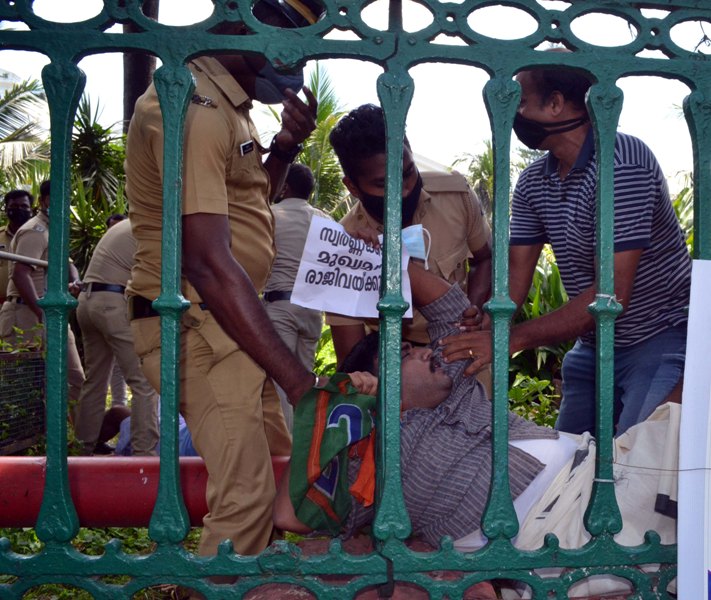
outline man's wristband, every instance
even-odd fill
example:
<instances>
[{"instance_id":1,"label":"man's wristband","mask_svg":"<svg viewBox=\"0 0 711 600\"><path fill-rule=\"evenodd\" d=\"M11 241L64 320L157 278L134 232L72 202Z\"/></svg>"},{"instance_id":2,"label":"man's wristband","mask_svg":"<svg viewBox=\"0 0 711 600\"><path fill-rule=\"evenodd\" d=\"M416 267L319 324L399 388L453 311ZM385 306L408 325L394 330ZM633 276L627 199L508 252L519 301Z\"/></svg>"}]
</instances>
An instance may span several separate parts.
<instances>
[{"instance_id":1,"label":"man's wristband","mask_svg":"<svg viewBox=\"0 0 711 600\"><path fill-rule=\"evenodd\" d=\"M277 144L277 136L275 135L272 140L269 149L270 156L273 156L283 162L288 163L292 163L298 155L303 149L303 144L297 144L295 147L288 151L284 151L279 148Z\"/></svg>"},{"instance_id":2,"label":"man's wristband","mask_svg":"<svg viewBox=\"0 0 711 600\"><path fill-rule=\"evenodd\" d=\"M318 375L314 372L312 370L312 374L314 378L314 382L313 387L316 388L321 388L324 386L326 382L326 378L322 377Z\"/></svg>"}]
</instances>

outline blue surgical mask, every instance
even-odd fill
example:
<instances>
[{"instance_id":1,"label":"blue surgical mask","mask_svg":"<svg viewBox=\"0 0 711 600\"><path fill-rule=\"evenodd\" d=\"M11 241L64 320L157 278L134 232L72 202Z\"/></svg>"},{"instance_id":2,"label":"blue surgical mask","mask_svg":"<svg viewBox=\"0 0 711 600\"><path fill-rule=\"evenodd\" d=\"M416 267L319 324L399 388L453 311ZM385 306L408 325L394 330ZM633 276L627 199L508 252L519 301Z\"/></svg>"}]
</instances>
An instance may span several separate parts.
<instances>
[{"instance_id":1,"label":"blue surgical mask","mask_svg":"<svg viewBox=\"0 0 711 600\"><path fill-rule=\"evenodd\" d=\"M420 224L416 224L402 229L401 235L403 245L411 257L425 261L425 269L428 269L428 258L431 245L431 240L430 233ZM427 245L425 242L425 235L427 238Z\"/></svg>"},{"instance_id":2,"label":"blue surgical mask","mask_svg":"<svg viewBox=\"0 0 711 600\"><path fill-rule=\"evenodd\" d=\"M299 70L293 73L284 73L277 71L267 60L265 64L257 73L254 85L255 91L255 97L254 99L265 104L277 104L283 102L286 89L289 88L295 92L299 92L304 84L303 71Z\"/></svg>"}]
</instances>

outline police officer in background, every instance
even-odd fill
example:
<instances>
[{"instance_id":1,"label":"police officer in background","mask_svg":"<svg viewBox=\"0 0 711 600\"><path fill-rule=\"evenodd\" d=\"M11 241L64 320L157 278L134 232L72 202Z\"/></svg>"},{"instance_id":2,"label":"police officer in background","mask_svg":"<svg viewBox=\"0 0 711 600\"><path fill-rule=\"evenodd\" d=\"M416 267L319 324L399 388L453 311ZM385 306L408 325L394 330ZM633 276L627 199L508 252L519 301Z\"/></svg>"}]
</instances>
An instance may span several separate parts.
<instances>
[{"instance_id":1,"label":"police officer in background","mask_svg":"<svg viewBox=\"0 0 711 600\"><path fill-rule=\"evenodd\" d=\"M44 296L46 289L46 268L20 262L12 262L9 271L10 280L7 287L7 297L0 310L0 337L14 347L21 346L39 349L44 347L45 333L44 324L44 313L38 303L39 299ZM46 180L40 186L39 206L41 210L17 230L12 240L10 248L11 253L35 259L47 261L49 246L49 230L50 181ZM72 330L68 327L68 367L69 401L71 406L76 405L84 378L83 370ZM76 267L70 261L69 268L69 291L74 294L79 292L79 277Z\"/></svg>"},{"instance_id":2,"label":"police officer in background","mask_svg":"<svg viewBox=\"0 0 711 600\"><path fill-rule=\"evenodd\" d=\"M202 555L216 554L218 543L230 538L237 553L257 554L268 545L272 529L271 510L275 489L262 404L262 392L267 376L272 377L285 391L293 404L317 381L278 337L257 295L267 280L273 258L273 221L268 200L280 190L288 167L315 126L317 103L312 93L304 87L305 101L296 96L303 83L302 71L276 71L261 55L221 54L196 58L187 63L196 84L185 118L182 199L182 295L191 303L181 320L180 409L193 436L194 446L205 461L209 475L206 498L209 511L204 519L199 551ZM126 167L129 216L137 243L136 260L127 292L135 346L148 380L159 389L161 353L160 320L151 303L161 294L161 269L163 142L162 117L156 90L153 84L137 102L127 137ZM256 18L272 26L285 28L306 26L316 22L321 10L312 0L260 0L253 9ZM266 160L249 113L254 99L267 103L283 102L281 129L274 137ZM232 35L248 35L249 29L242 23L222 23L212 31ZM288 440L288 432L281 416L281 427Z\"/></svg>"},{"instance_id":3,"label":"police officer in background","mask_svg":"<svg viewBox=\"0 0 711 600\"><path fill-rule=\"evenodd\" d=\"M281 338L307 369L313 369L314 358L323 323L322 312L290 303L291 295L309 230L311 219L314 215L330 219L327 214L309 204L309 199L314 189L315 181L311 169L305 165L296 163L290 166L282 192L272 207L275 223L275 238L276 256L263 296L267 313ZM282 389L277 388L288 429L293 430L293 409Z\"/></svg>"},{"instance_id":4,"label":"police officer in background","mask_svg":"<svg viewBox=\"0 0 711 600\"><path fill-rule=\"evenodd\" d=\"M32 207L34 200L33 196L28 192L17 188L6 193L3 200L4 204L4 211L9 222L4 226L0 228L0 250L9 252L12 239L17 230L33 216ZM9 261L0 258L0 302L5 302L7 290L7 285L9 281Z\"/></svg>"},{"instance_id":5,"label":"police officer in background","mask_svg":"<svg viewBox=\"0 0 711 600\"><path fill-rule=\"evenodd\" d=\"M126 406L128 401L127 386L123 374L117 361L114 361L110 382L112 406ZM122 221L128 219L126 214L116 213L109 216L106 221L107 230Z\"/></svg>"},{"instance_id":6,"label":"police officer in background","mask_svg":"<svg viewBox=\"0 0 711 600\"><path fill-rule=\"evenodd\" d=\"M421 224L429 235L428 253L424 256L428 270L451 283L457 283L466 291L471 304L480 308L490 295L491 281L491 232L479 201L462 175L456 172L420 172L416 165L409 143L405 137L402 174L402 227ZM358 201L341 222L348 233L360 237L367 232L376 235L383 232L384 204L384 191L386 175L386 132L382 108L367 103L353 110L342 118L330 134L330 140L344 173L343 181L348 190ZM378 329L378 319L365 320L327 313L326 321L331 327L335 350L340 364L369 329ZM416 309L413 320L403 322L403 339L421 345L429 343L426 321Z\"/></svg>"},{"instance_id":7,"label":"police officer in background","mask_svg":"<svg viewBox=\"0 0 711 600\"><path fill-rule=\"evenodd\" d=\"M134 261L136 242L132 235L130 222L124 219L109 229L97 244L84 277L84 288L78 299L77 318L82 331L86 372L86 378L81 391L75 425L76 438L83 443L85 453L107 453L106 444L98 442L105 411L107 386L111 376L114 363L118 364L132 391L131 412L132 417L131 438L132 455L144 456L155 455L158 436L157 394L141 370L140 363L135 351L126 306L125 291Z\"/></svg>"}]
</instances>

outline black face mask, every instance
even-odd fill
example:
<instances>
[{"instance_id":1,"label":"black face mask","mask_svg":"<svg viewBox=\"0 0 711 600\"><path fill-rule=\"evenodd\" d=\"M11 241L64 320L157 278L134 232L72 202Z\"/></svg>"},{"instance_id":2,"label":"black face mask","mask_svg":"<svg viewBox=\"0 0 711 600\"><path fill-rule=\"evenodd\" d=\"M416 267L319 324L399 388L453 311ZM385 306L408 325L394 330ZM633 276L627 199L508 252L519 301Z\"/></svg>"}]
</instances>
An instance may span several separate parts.
<instances>
[{"instance_id":1,"label":"black face mask","mask_svg":"<svg viewBox=\"0 0 711 600\"><path fill-rule=\"evenodd\" d=\"M577 118L569 120L552 123L545 123L525 118L517 113L514 118L513 129L517 137L523 144L532 149L540 149L541 144L549 135L567 132L575 129L588 122L589 118L587 115Z\"/></svg>"},{"instance_id":2,"label":"black face mask","mask_svg":"<svg viewBox=\"0 0 711 600\"><path fill-rule=\"evenodd\" d=\"M419 200L423 185L421 177L418 172L417 181L411 192L406 196L403 197L402 206L402 226L404 227L410 224L414 216ZM382 224L384 221L384 208L385 202L383 196L377 196L360 192L359 199L368 214Z\"/></svg>"},{"instance_id":3,"label":"black face mask","mask_svg":"<svg viewBox=\"0 0 711 600\"><path fill-rule=\"evenodd\" d=\"M10 222L17 227L19 227L29 220L32 216L32 212L31 209L16 207L7 209L6 213Z\"/></svg>"}]
</instances>

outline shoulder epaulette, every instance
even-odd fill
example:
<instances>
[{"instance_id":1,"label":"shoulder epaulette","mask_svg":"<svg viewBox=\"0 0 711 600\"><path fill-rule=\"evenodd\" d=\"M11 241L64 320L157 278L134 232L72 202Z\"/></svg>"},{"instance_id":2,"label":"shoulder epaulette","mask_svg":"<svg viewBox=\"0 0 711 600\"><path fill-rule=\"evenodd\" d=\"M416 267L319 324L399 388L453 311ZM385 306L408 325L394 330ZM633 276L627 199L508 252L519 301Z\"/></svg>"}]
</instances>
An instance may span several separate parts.
<instances>
[{"instance_id":1,"label":"shoulder epaulette","mask_svg":"<svg viewBox=\"0 0 711 600\"><path fill-rule=\"evenodd\" d=\"M456 171L450 172L421 172L424 189L429 192L463 192L465 193L469 191L469 186L467 181L462 174Z\"/></svg>"}]
</instances>

